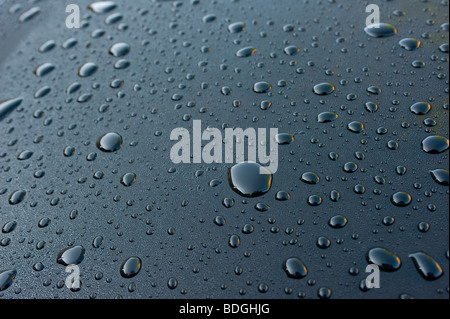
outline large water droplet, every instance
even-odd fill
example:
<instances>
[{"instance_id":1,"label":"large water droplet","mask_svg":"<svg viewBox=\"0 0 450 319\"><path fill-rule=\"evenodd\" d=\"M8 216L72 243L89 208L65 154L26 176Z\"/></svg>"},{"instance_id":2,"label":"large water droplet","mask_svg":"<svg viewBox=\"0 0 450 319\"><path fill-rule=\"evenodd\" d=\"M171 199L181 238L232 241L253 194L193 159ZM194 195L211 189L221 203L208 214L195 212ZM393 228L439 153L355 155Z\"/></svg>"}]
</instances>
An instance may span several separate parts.
<instances>
[{"instance_id":1,"label":"large water droplet","mask_svg":"<svg viewBox=\"0 0 450 319\"><path fill-rule=\"evenodd\" d=\"M230 24L228 27L228 31L231 33L238 33L244 30L245 28L245 23L243 22L237 22Z\"/></svg>"},{"instance_id":2,"label":"large water droplet","mask_svg":"<svg viewBox=\"0 0 450 319\"><path fill-rule=\"evenodd\" d=\"M449 186L449 171L444 169L434 169L436 170L431 170L430 173L433 179L438 183L445 186Z\"/></svg>"},{"instance_id":3,"label":"large water droplet","mask_svg":"<svg viewBox=\"0 0 450 319\"><path fill-rule=\"evenodd\" d=\"M399 41L399 45L403 48L409 51L411 51L415 50L420 47L421 43L421 41L414 38L406 38Z\"/></svg>"},{"instance_id":4,"label":"large water droplet","mask_svg":"<svg viewBox=\"0 0 450 319\"><path fill-rule=\"evenodd\" d=\"M319 123L324 123L331 122L338 118L338 114L337 114L333 112L323 112L318 115L317 119Z\"/></svg>"},{"instance_id":5,"label":"large water droplet","mask_svg":"<svg viewBox=\"0 0 450 319\"><path fill-rule=\"evenodd\" d=\"M140 258L135 256L134 256L127 258L122 264L120 268L120 273L122 277L127 278L131 278L137 275L139 272L142 266L142 262Z\"/></svg>"},{"instance_id":6,"label":"large water droplet","mask_svg":"<svg viewBox=\"0 0 450 319\"><path fill-rule=\"evenodd\" d=\"M322 83L318 84L313 87L313 92L318 95L327 95L332 93L335 89L335 87L330 83Z\"/></svg>"},{"instance_id":7,"label":"large water droplet","mask_svg":"<svg viewBox=\"0 0 450 319\"><path fill-rule=\"evenodd\" d=\"M18 204L24 200L26 195L26 191L22 190L17 190L12 193L9 198L9 204L14 205Z\"/></svg>"},{"instance_id":8,"label":"large water droplet","mask_svg":"<svg viewBox=\"0 0 450 319\"><path fill-rule=\"evenodd\" d=\"M3 291L10 287L14 281L17 271L13 269L10 269L6 270L0 271L0 291Z\"/></svg>"},{"instance_id":9,"label":"large water droplet","mask_svg":"<svg viewBox=\"0 0 450 319\"><path fill-rule=\"evenodd\" d=\"M292 257L287 259L283 262L282 267L285 272L289 278L299 279L305 277L308 273L307 267L304 264L300 259L296 257Z\"/></svg>"},{"instance_id":10,"label":"large water droplet","mask_svg":"<svg viewBox=\"0 0 450 319\"><path fill-rule=\"evenodd\" d=\"M271 86L268 82L263 81L255 83L253 87L253 91L256 93L266 93L270 91L271 90Z\"/></svg>"},{"instance_id":11,"label":"large water droplet","mask_svg":"<svg viewBox=\"0 0 450 319\"><path fill-rule=\"evenodd\" d=\"M124 56L128 54L130 50L130 45L124 42L119 42L121 43L116 43L110 47L109 51L109 55L110 54L116 57L120 57Z\"/></svg>"},{"instance_id":12,"label":"large water droplet","mask_svg":"<svg viewBox=\"0 0 450 319\"><path fill-rule=\"evenodd\" d=\"M436 260L427 254L423 252L419 252L408 255L413 261L417 269L423 277L427 280L435 280L442 276L443 272L442 268Z\"/></svg>"},{"instance_id":13,"label":"large water droplet","mask_svg":"<svg viewBox=\"0 0 450 319\"><path fill-rule=\"evenodd\" d=\"M304 172L300 178L300 180L308 184L315 184L319 183L320 179L318 175L316 173L312 172Z\"/></svg>"},{"instance_id":14,"label":"large water droplet","mask_svg":"<svg viewBox=\"0 0 450 319\"><path fill-rule=\"evenodd\" d=\"M81 77L87 77L92 75L98 70L98 66L94 63L90 62L87 62L80 67L78 71L78 75Z\"/></svg>"},{"instance_id":15,"label":"large water droplet","mask_svg":"<svg viewBox=\"0 0 450 319\"><path fill-rule=\"evenodd\" d=\"M390 251L384 248L378 248L373 248L368 251L366 255L366 258L369 263L377 265L381 270L388 271L394 271L398 270L401 266L401 262L400 258Z\"/></svg>"},{"instance_id":16,"label":"large water droplet","mask_svg":"<svg viewBox=\"0 0 450 319\"><path fill-rule=\"evenodd\" d=\"M61 264L65 266L72 265L77 265L81 263L84 259L85 253L85 249L82 245L79 245L75 246L66 248L59 252L59 253L57 257L57 263Z\"/></svg>"},{"instance_id":17,"label":"large water droplet","mask_svg":"<svg viewBox=\"0 0 450 319\"><path fill-rule=\"evenodd\" d=\"M418 102L411 105L410 110L413 113L417 115L423 115L427 114L430 110L431 109L431 105L429 103L423 102Z\"/></svg>"},{"instance_id":18,"label":"large water droplet","mask_svg":"<svg viewBox=\"0 0 450 319\"><path fill-rule=\"evenodd\" d=\"M113 152L118 150L122 147L123 139L122 141L122 136L117 133L113 132L109 132L111 133L107 133L101 137L100 137L96 143L97 147L101 150L105 152Z\"/></svg>"},{"instance_id":19,"label":"large water droplet","mask_svg":"<svg viewBox=\"0 0 450 319\"><path fill-rule=\"evenodd\" d=\"M405 192L395 192L391 197L391 202L395 205L399 207L403 207L408 205L410 204L412 200L411 195Z\"/></svg>"},{"instance_id":20,"label":"large water droplet","mask_svg":"<svg viewBox=\"0 0 450 319\"><path fill-rule=\"evenodd\" d=\"M422 148L425 152L433 154L437 154L446 151L449 147L449 139L445 137L441 136L429 136L422 141Z\"/></svg>"},{"instance_id":21,"label":"large water droplet","mask_svg":"<svg viewBox=\"0 0 450 319\"><path fill-rule=\"evenodd\" d=\"M269 191L272 184L273 175L269 170L259 164L252 162L243 162L235 165L229 169L228 173L229 183L232 189L239 194L246 197L257 197Z\"/></svg>"},{"instance_id":22,"label":"large water droplet","mask_svg":"<svg viewBox=\"0 0 450 319\"><path fill-rule=\"evenodd\" d=\"M88 7L88 9L95 13L100 14L106 13L111 11L115 9L118 6L112 1L99 1L97 2L91 3Z\"/></svg>"},{"instance_id":23,"label":"large water droplet","mask_svg":"<svg viewBox=\"0 0 450 319\"><path fill-rule=\"evenodd\" d=\"M389 37L394 35L397 34L397 30L393 25L385 23L377 23L368 26L364 28L364 30L369 36L376 37Z\"/></svg>"},{"instance_id":24,"label":"large water droplet","mask_svg":"<svg viewBox=\"0 0 450 319\"><path fill-rule=\"evenodd\" d=\"M14 98L16 99L11 99L0 101L0 120L2 120L7 115L15 109L20 105L23 99L24 98Z\"/></svg>"}]
</instances>

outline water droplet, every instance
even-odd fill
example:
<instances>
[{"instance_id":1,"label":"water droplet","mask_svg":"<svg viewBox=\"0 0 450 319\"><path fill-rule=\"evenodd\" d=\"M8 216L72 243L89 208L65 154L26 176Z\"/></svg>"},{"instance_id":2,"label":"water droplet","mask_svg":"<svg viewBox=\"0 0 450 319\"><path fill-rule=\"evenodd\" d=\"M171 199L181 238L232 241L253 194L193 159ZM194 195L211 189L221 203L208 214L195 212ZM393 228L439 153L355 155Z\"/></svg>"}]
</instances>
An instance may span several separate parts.
<instances>
[{"instance_id":1,"label":"water droplet","mask_svg":"<svg viewBox=\"0 0 450 319\"><path fill-rule=\"evenodd\" d=\"M364 28L364 30L369 36L376 37L389 37L394 35L397 34L397 30L393 25L385 23L377 23L368 26Z\"/></svg>"},{"instance_id":2,"label":"water droplet","mask_svg":"<svg viewBox=\"0 0 450 319\"><path fill-rule=\"evenodd\" d=\"M30 151L24 150L26 151L22 151L17 157L18 160L26 160L30 158L34 154L32 153L34 152Z\"/></svg>"},{"instance_id":3,"label":"water droplet","mask_svg":"<svg viewBox=\"0 0 450 319\"><path fill-rule=\"evenodd\" d=\"M127 187L131 186L136 180L136 174L132 173L125 173L121 178L121 184Z\"/></svg>"},{"instance_id":4,"label":"water droplet","mask_svg":"<svg viewBox=\"0 0 450 319\"><path fill-rule=\"evenodd\" d=\"M331 217L328 223L331 227L336 228L343 228L347 223L347 219L345 216L341 215L338 215Z\"/></svg>"},{"instance_id":5,"label":"water droplet","mask_svg":"<svg viewBox=\"0 0 450 319\"><path fill-rule=\"evenodd\" d=\"M331 112L323 112L318 115L317 119L319 123L324 123L331 122L338 118L338 114Z\"/></svg>"},{"instance_id":6,"label":"water droplet","mask_svg":"<svg viewBox=\"0 0 450 319\"><path fill-rule=\"evenodd\" d=\"M270 91L271 90L271 86L268 82L263 81L255 83L253 87L253 91L256 93L266 93Z\"/></svg>"},{"instance_id":7,"label":"water droplet","mask_svg":"<svg viewBox=\"0 0 450 319\"><path fill-rule=\"evenodd\" d=\"M444 169L434 169L436 170L431 170L430 173L432 177L438 184L446 186L449 186L449 171Z\"/></svg>"},{"instance_id":8,"label":"water droplet","mask_svg":"<svg viewBox=\"0 0 450 319\"><path fill-rule=\"evenodd\" d=\"M384 248L373 248L368 251L366 255L366 258L369 263L377 265L381 270L386 271L394 271L398 270L401 266L401 262L400 258L390 251Z\"/></svg>"},{"instance_id":9,"label":"water droplet","mask_svg":"<svg viewBox=\"0 0 450 319\"><path fill-rule=\"evenodd\" d=\"M57 263L61 264L65 266L72 265L77 265L81 263L84 259L85 253L85 249L82 245L79 245L75 246L66 248L59 252L59 253L57 257Z\"/></svg>"},{"instance_id":10,"label":"water droplet","mask_svg":"<svg viewBox=\"0 0 450 319\"><path fill-rule=\"evenodd\" d=\"M436 260L427 254L423 252L419 252L408 255L413 261L416 267L419 272L425 279L430 281L435 280L442 276L443 272L442 268Z\"/></svg>"},{"instance_id":11,"label":"water droplet","mask_svg":"<svg viewBox=\"0 0 450 319\"><path fill-rule=\"evenodd\" d=\"M410 204L412 200L411 195L405 192L395 192L391 197L391 202L395 205L399 207L403 207L408 205Z\"/></svg>"},{"instance_id":12,"label":"water droplet","mask_svg":"<svg viewBox=\"0 0 450 319\"><path fill-rule=\"evenodd\" d=\"M236 52L236 56L239 57L248 57L252 55L256 52L256 48L252 47L245 47L240 49Z\"/></svg>"},{"instance_id":13,"label":"water droplet","mask_svg":"<svg viewBox=\"0 0 450 319\"><path fill-rule=\"evenodd\" d=\"M415 60L410 64L415 68L424 68L426 65L427 64L423 61L419 60Z\"/></svg>"},{"instance_id":14,"label":"water droplet","mask_svg":"<svg viewBox=\"0 0 450 319\"><path fill-rule=\"evenodd\" d=\"M356 171L358 168L357 164L353 162L346 162L348 163L344 164L343 170L348 173L352 173Z\"/></svg>"},{"instance_id":15,"label":"water droplet","mask_svg":"<svg viewBox=\"0 0 450 319\"><path fill-rule=\"evenodd\" d=\"M95 13L100 14L106 13L111 11L115 9L118 6L112 1L99 1L97 2L91 3L88 7L88 9Z\"/></svg>"},{"instance_id":16,"label":"water droplet","mask_svg":"<svg viewBox=\"0 0 450 319\"><path fill-rule=\"evenodd\" d=\"M417 39L413 38L406 38L399 41L399 45L403 48L409 51L411 51L415 50L419 48L421 44L421 41Z\"/></svg>"},{"instance_id":17,"label":"water droplet","mask_svg":"<svg viewBox=\"0 0 450 319\"><path fill-rule=\"evenodd\" d=\"M335 87L330 83L322 83L315 85L313 88L313 92L318 95L327 95L332 93L333 91L334 93Z\"/></svg>"},{"instance_id":18,"label":"water droplet","mask_svg":"<svg viewBox=\"0 0 450 319\"><path fill-rule=\"evenodd\" d=\"M296 55L296 54L300 52L300 49L296 46L290 45L292 46L289 46L285 48L284 49L284 53L290 56Z\"/></svg>"},{"instance_id":19,"label":"water droplet","mask_svg":"<svg viewBox=\"0 0 450 319\"><path fill-rule=\"evenodd\" d=\"M133 256L128 258L124 261L120 267L120 273L122 277L127 278L131 278L137 275L141 269L142 265L142 262L140 258L135 256Z\"/></svg>"},{"instance_id":20,"label":"water droplet","mask_svg":"<svg viewBox=\"0 0 450 319\"><path fill-rule=\"evenodd\" d=\"M300 178L300 180L306 183L311 184L315 184L319 183L320 179L318 175L316 173L310 172L304 172Z\"/></svg>"},{"instance_id":21,"label":"water droplet","mask_svg":"<svg viewBox=\"0 0 450 319\"><path fill-rule=\"evenodd\" d=\"M0 101L0 120L2 120L7 115L15 109L20 105L23 99L24 98L14 98L16 99L11 99Z\"/></svg>"},{"instance_id":22,"label":"water droplet","mask_svg":"<svg viewBox=\"0 0 450 319\"><path fill-rule=\"evenodd\" d=\"M330 247L331 243L329 239L325 237L321 236L322 237L318 237L316 243L317 246L322 249L326 249L326 248Z\"/></svg>"},{"instance_id":23,"label":"water droplet","mask_svg":"<svg viewBox=\"0 0 450 319\"><path fill-rule=\"evenodd\" d=\"M431 109L431 105L429 103L423 102L418 102L411 105L410 110L413 113L417 115L423 115L427 114L430 110Z\"/></svg>"},{"instance_id":24,"label":"water droplet","mask_svg":"<svg viewBox=\"0 0 450 319\"><path fill-rule=\"evenodd\" d=\"M310 206L317 206L321 204L322 202L322 197L319 195L312 195L308 197L307 202Z\"/></svg>"},{"instance_id":25,"label":"water droplet","mask_svg":"<svg viewBox=\"0 0 450 319\"><path fill-rule=\"evenodd\" d=\"M110 47L109 51L109 55L110 54L115 57L121 57L127 55L130 51L130 45L124 42L118 42L120 43L116 43Z\"/></svg>"},{"instance_id":26,"label":"water droplet","mask_svg":"<svg viewBox=\"0 0 450 319\"><path fill-rule=\"evenodd\" d=\"M372 102L368 102L366 103L365 104L365 108L368 112L373 113L377 111L378 109L378 105Z\"/></svg>"},{"instance_id":27,"label":"water droplet","mask_svg":"<svg viewBox=\"0 0 450 319\"><path fill-rule=\"evenodd\" d=\"M240 244L240 239L238 235L231 235L229 239L229 246L233 248L237 248Z\"/></svg>"},{"instance_id":28,"label":"water droplet","mask_svg":"<svg viewBox=\"0 0 450 319\"><path fill-rule=\"evenodd\" d=\"M171 278L169 279L167 284L169 289L174 289L178 286L178 282L175 278Z\"/></svg>"},{"instance_id":29,"label":"water droplet","mask_svg":"<svg viewBox=\"0 0 450 319\"><path fill-rule=\"evenodd\" d=\"M304 264L300 259L296 257L292 257L285 260L282 265L282 268L285 272L289 278L300 279L306 276L308 273L307 267Z\"/></svg>"},{"instance_id":30,"label":"water droplet","mask_svg":"<svg viewBox=\"0 0 450 319\"><path fill-rule=\"evenodd\" d=\"M246 197L256 197L261 195L269 191L271 187L273 178L272 174L269 170L262 166L256 163L252 162L243 162L235 165L229 169L228 175L229 179L229 183L232 189L239 194Z\"/></svg>"},{"instance_id":31,"label":"water droplet","mask_svg":"<svg viewBox=\"0 0 450 319\"><path fill-rule=\"evenodd\" d=\"M280 133L275 136L275 141L280 145L287 145L293 142L294 140L294 134L282 133Z\"/></svg>"},{"instance_id":32,"label":"water droplet","mask_svg":"<svg viewBox=\"0 0 450 319\"><path fill-rule=\"evenodd\" d=\"M92 75L97 72L98 68L98 67L95 63L89 62L87 62L80 67L78 71L78 75L81 77L87 77Z\"/></svg>"},{"instance_id":33,"label":"water droplet","mask_svg":"<svg viewBox=\"0 0 450 319\"><path fill-rule=\"evenodd\" d=\"M12 285L14 281L17 274L17 271L13 269L10 269L6 270L0 271L0 291L4 291L5 290Z\"/></svg>"},{"instance_id":34,"label":"water droplet","mask_svg":"<svg viewBox=\"0 0 450 319\"><path fill-rule=\"evenodd\" d=\"M422 148L425 152L433 154L436 154L441 153L445 151L449 148L449 139L445 137L441 136L429 136L422 141Z\"/></svg>"},{"instance_id":35,"label":"water droplet","mask_svg":"<svg viewBox=\"0 0 450 319\"><path fill-rule=\"evenodd\" d=\"M290 199L290 194L288 192L284 191L280 191L278 192L277 192L275 197L277 201L278 200L281 201L285 201Z\"/></svg>"},{"instance_id":36,"label":"water droplet","mask_svg":"<svg viewBox=\"0 0 450 319\"><path fill-rule=\"evenodd\" d=\"M18 204L24 200L26 196L26 191L22 190L17 190L12 193L9 198L9 204L14 205Z\"/></svg>"},{"instance_id":37,"label":"water droplet","mask_svg":"<svg viewBox=\"0 0 450 319\"><path fill-rule=\"evenodd\" d=\"M95 248L100 248L101 244L102 246L103 241L103 237L101 236L97 236L93 239L92 246Z\"/></svg>"},{"instance_id":38,"label":"water droplet","mask_svg":"<svg viewBox=\"0 0 450 319\"><path fill-rule=\"evenodd\" d=\"M238 33L243 31L244 29L245 31L245 23L243 22L237 22L230 24L228 27L228 31L231 33Z\"/></svg>"},{"instance_id":39,"label":"water droplet","mask_svg":"<svg viewBox=\"0 0 450 319\"><path fill-rule=\"evenodd\" d=\"M48 74L55 69L55 66L53 64L49 63L43 63L35 68L34 73L36 76L41 77L42 77Z\"/></svg>"},{"instance_id":40,"label":"water droplet","mask_svg":"<svg viewBox=\"0 0 450 319\"><path fill-rule=\"evenodd\" d=\"M6 223L5 223L2 228L2 233L8 233L13 232L17 225L17 222L15 221L11 221Z\"/></svg>"},{"instance_id":41,"label":"water droplet","mask_svg":"<svg viewBox=\"0 0 450 319\"><path fill-rule=\"evenodd\" d=\"M365 130L364 124L358 121L352 121L347 125L347 129L352 132L356 133L360 133Z\"/></svg>"},{"instance_id":42,"label":"water droplet","mask_svg":"<svg viewBox=\"0 0 450 319\"><path fill-rule=\"evenodd\" d=\"M104 152L113 152L119 150L122 146L123 143L122 136L117 133L113 132L109 132L111 133L106 133L106 134L99 138L96 144L98 148Z\"/></svg>"}]
</instances>

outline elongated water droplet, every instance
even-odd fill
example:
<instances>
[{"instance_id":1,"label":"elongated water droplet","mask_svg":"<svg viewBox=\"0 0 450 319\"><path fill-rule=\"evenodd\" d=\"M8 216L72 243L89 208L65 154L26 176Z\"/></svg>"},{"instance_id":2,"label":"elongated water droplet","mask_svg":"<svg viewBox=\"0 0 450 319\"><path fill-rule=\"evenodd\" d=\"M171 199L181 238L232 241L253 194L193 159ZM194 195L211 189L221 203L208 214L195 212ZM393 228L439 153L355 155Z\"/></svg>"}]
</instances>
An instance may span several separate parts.
<instances>
[{"instance_id":1,"label":"elongated water droplet","mask_svg":"<svg viewBox=\"0 0 450 319\"><path fill-rule=\"evenodd\" d=\"M364 30L369 36L376 37L389 37L394 35L397 34L397 30L393 25L385 23L377 23L368 26L364 28Z\"/></svg>"},{"instance_id":2,"label":"elongated water droplet","mask_svg":"<svg viewBox=\"0 0 450 319\"><path fill-rule=\"evenodd\" d=\"M368 251L366 255L366 258L369 263L377 265L381 270L388 271L394 271L398 270L401 266L401 262L400 258L390 251L384 248L378 248L373 248Z\"/></svg>"},{"instance_id":3,"label":"elongated water droplet","mask_svg":"<svg viewBox=\"0 0 450 319\"><path fill-rule=\"evenodd\" d=\"M419 272L425 279L430 281L435 280L442 276L443 272L442 268L436 260L427 254L423 252L418 252L408 255L412 259L416 267Z\"/></svg>"}]
</instances>

